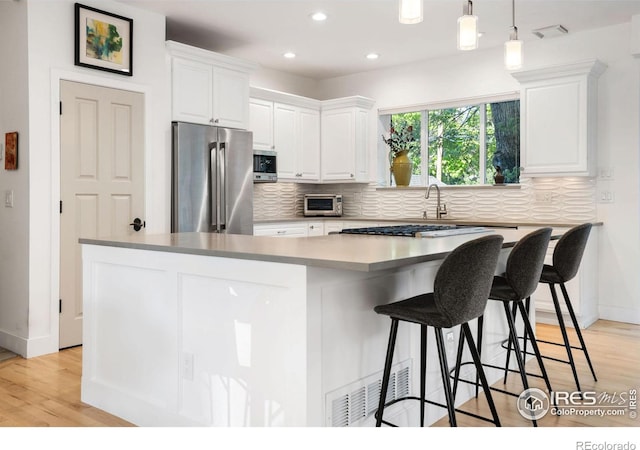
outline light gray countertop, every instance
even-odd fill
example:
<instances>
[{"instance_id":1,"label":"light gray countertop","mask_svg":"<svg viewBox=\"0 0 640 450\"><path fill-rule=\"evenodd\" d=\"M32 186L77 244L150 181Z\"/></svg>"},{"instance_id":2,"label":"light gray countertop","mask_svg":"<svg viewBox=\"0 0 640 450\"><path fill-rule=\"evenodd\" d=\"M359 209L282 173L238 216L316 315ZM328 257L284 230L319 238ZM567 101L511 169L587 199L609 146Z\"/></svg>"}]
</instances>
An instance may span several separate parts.
<instances>
[{"instance_id":1,"label":"light gray countertop","mask_svg":"<svg viewBox=\"0 0 640 450\"><path fill-rule=\"evenodd\" d=\"M253 223L257 225L264 224L301 221L299 222L305 222L323 220L334 220L346 222L370 222L374 223L385 222L403 224L413 223L418 224L434 224L467 225L493 227L515 228L520 227L543 227L548 226L558 228L569 228L585 222L564 222L525 220L521 221L510 221L488 220L476 219L472 220L468 219L439 219L405 218L381 218L351 216L333 217L309 217L297 216L288 218L255 220ZM590 222L595 226L602 226L603 222Z\"/></svg>"},{"instance_id":2,"label":"light gray countertop","mask_svg":"<svg viewBox=\"0 0 640 450\"><path fill-rule=\"evenodd\" d=\"M528 231L502 228L479 233L433 238L421 238L378 236L346 235L341 234L302 238L279 238L255 236L206 233L187 233L148 235L142 234L116 238L94 239L80 239L81 244L209 256L264 261L368 272L396 268L423 262L442 259L456 247L465 242L490 233L500 233L505 237L504 247L512 247ZM554 232L554 239L561 235Z\"/></svg>"}]
</instances>

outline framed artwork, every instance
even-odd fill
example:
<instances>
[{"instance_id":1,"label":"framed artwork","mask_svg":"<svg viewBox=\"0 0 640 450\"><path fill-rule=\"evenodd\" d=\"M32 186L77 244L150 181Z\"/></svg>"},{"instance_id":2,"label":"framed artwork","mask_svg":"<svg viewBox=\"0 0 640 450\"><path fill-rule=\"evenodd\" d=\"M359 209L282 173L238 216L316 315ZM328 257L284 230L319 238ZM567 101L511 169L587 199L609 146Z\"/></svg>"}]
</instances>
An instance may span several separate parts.
<instances>
[{"instance_id":1,"label":"framed artwork","mask_svg":"<svg viewBox=\"0 0 640 450\"><path fill-rule=\"evenodd\" d=\"M75 65L126 75L132 77L133 51L133 20L128 18L113 14L80 4L76 2L75 7Z\"/></svg>"},{"instance_id":2,"label":"framed artwork","mask_svg":"<svg viewBox=\"0 0 640 450\"><path fill-rule=\"evenodd\" d=\"M17 170L18 146L18 132L10 132L5 134L5 170Z\"/></svg>"}]
</instances>

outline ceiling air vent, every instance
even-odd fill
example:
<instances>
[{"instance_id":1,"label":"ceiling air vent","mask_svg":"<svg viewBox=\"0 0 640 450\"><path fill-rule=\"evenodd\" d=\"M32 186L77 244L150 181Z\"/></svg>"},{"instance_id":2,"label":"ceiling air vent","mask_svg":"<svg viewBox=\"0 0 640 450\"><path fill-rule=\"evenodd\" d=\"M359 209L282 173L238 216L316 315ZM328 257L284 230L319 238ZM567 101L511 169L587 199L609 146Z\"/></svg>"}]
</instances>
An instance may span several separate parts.
<instances>
[{"instance_id":1,"label":"ceiling air vent","mask_svg":"<svg viewBox=\"0 0 640 450\"><path fill-rule=\"evenodd\" d=\"M536 29L532 30L532 33L540 39L557 37L567 35L568 31L564 26L557 24L559 25L554 25Z\"/></svg>"}]
</instances>

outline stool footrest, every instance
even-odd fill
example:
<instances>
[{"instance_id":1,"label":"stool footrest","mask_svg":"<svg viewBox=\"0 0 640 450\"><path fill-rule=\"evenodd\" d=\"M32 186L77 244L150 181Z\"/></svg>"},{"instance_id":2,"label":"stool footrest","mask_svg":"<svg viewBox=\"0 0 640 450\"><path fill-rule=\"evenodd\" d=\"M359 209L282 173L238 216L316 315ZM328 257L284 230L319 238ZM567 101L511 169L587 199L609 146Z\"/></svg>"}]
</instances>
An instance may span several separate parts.
<instances>
[{"instance_id":1,"label":"stool footrest","mask_svg":"<svg viewBox=\"0 0 640 450\"><path fill-rule=\"evenodd\" d=\"M561 359L555 357L540 355L544 359L551 360L562 363L567 364L571 364L571 362L567 360ZM541 343L553 345L563 347L565 347L563 343L548 341L539 339L535 339L537 343ZM501 342L501 347L508 350L508 339ZM584 347L580 347L571 345L570 348L577 350L585 351ZM531 356L535 356L535 353L527 351L525 355ZM524 337L519 336L518 339L524 341ZM523 350L521 353L525 353Z\"/></svg>"},{"instance_id":2,"label":"stool footrest","mask_svg":"<svg viewBox=\"0 0 640 450\"><path fill-rule=\"evenodd\" d=\"M521 394L516 394L493 386L490 386L490 390L517 397ZM459 377L457 381L481 387L479 383ZM504 371L504 367L499 366L485 363L483 363L482 366ZM535 377L540 378L544 378L541 374L529 373L527 371L526 375ZM450 371L450 377L455 379L455 368ZM516 373L520 373L519 370L513 369L506 369L510 372ZM468 361L460 364L460 366L468 364L474 364Z\"/></svg>"},{"instance_id":3,"label":"stool footrest","mask_svg":"<svg viewBox=\"0 0 640 450\"><path fill-rule=\"evenodd\" d=\"M421 399L420 397L412 396L405 396L385 403L385 408L396 403L407 400L416 400L446 409L447 409L447 405L427 399ZM456 413L460 413L477 419L496 424L494 420L487 417L481 416L474 413L455 408ZM384 420L381 422L389 426L396 427L398 426L383 419ZM373 417L378 418L378 412L377 409Z\"/></svg>"}]
</instances>

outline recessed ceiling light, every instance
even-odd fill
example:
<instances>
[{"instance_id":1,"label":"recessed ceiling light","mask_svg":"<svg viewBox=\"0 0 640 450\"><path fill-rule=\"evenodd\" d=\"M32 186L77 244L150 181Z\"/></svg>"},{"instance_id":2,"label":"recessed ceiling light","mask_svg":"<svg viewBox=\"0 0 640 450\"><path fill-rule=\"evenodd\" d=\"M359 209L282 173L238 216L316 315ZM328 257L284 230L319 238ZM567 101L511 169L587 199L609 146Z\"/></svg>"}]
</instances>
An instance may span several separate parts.
<instances>
[{"instance_id":1,"label":"recessed ceiling light","mask_svg":"<svg viewBox=\"0 0 640 450\"><path fill-rule=\"evenodd\" d=\"M296 57L296 54L292 52L285 52L283 56L288 59L292 59Z\"/></svg>"},{"instance_id":2,"label":"recessed ceiling light","mask_svg":"<svg viewBox=\"0 0 640 450\"><path fill-rule=\"evenodd\" d=\"M312 20L317 21L319 22L324 21L327 19L327 15L323 12L319 12L321 11L317 12L316 12L311 15Z\"/></svg>"},{"instance_id":3,"label":"recessed ceiling light","mask_svg":"<svg viewBox=\"0 0 640 450\"><path fill-rule=\"evenodd\" d=\"M379 54L375 53L370 53L366 55L366 58L370 60L374 60L379 58Z\"/></svg>"}]
</instances>

